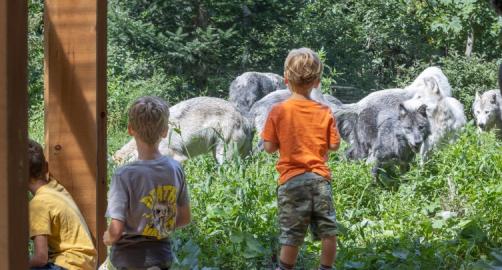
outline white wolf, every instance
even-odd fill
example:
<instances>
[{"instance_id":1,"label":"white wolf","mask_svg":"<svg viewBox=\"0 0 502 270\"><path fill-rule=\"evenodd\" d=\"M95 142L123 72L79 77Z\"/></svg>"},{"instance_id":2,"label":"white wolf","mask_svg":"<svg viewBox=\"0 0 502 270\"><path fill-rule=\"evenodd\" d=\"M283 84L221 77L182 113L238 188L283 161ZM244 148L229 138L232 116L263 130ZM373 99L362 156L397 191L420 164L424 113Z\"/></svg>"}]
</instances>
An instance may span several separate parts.
<instances>
[{"instance_id":1,"label":"white wolf","mask_svg":"<svg viewBox=\"0 0 502 270\"><path fill-rule=\"evenodd\" d=\"M417 77L407 88L423 89L427 89L427 81L434 81L437 85L440 91L442 96L448 97L452 97L452 91L451 86L447 78L439 67L432 66L427 68L423 71Z\"/></svg>"},{"instance_id":2,"label":"white wolf","mask_svg":"<svg viewBox=\"0 0 502 270\"><path fill-rule=\"evenodd\" d=\"M472 109L476 120L476 124L480 130L487 131L494 129L496 129L497 135L498 138L502 139L502 97L498 89L495 89L484 92L481 96L477 92L473 105Z\"/></svg>"},{"instance_id":3,"label":"white wolf","mask_svg":"<svg viewBox=\"0 0 502 270\"><path fill-rule=\"evenodd\" d=\"M181 162L191 157L212 151L215 158L220 164L229 159L234 155L238 154L242 157L248 155L252 147L252 141L254 133L252 125L247 118L243 117L239 111L230 103L222 99L210 97L196 97L179 103L170 108L170 126L167 138L162 140L159 147L162 154L168 155ZM134 138L113 155L113 160L119 164L137 159L137 151Z\"/></svg>"},{"instance_id":4,"label":"white wolf","mask_svg":"<svg viewBox=\"0 0 502 270\"><path fill-rule=\"evenodd\" d=\"M279 75L272 73L249 72L245 72L233 80L229 88L229 101L235 105L239 111L245 115L249 113L250 109L254 103L262 98L269 93L278 89L282 89L286 88L283 77Z\"/></svg>"},{"instance_id":5,"label":"white wolf","mask_svg":"<svg viewBox=\"0 0 502 270\"><path fill-rule=\"evenodd\" d=\"M424 87L421 88L422 90L416 93L414 97L404 102L404 104L407 108L416 109L422 105L427 105L427 117L430 123L431 133L421 147L420 152L422 165L426 161L429 153L440 144L446 141L450 142L454 141L458 132L467 122L464 112L464 106L455 98L443 95L438 81L431 78L424 78L423 83Z\"/></svg>"}]
</instances>

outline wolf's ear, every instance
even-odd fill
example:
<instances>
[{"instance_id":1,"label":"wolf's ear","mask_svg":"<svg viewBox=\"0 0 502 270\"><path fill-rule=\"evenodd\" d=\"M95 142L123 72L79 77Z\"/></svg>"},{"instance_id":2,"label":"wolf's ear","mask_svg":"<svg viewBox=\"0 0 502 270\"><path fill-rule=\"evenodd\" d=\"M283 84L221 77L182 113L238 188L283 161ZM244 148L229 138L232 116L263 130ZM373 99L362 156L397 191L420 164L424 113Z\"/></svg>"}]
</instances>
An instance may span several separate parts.
<instances>
[{"instance_id":1,"label":"wolf's ear","mask_svg":"<svg viewBox=\"0 0 502 270\"><path fill-rule=\"evenodd\" d=\"M435 95L440 95L440 89L438 85L437 81L432 78L427 78L423 80L427 88L430 89L431 93Z\"/></svg>"},{"instance_id":2,"label":"wolf's ear","mask_svg":"<svg viewBox=\"0 0 502 270\"><path fill-rule=\"evenodd\" d=\"M407 115L408 112L405 106L401 103L399 105L399 117L401 118Z\"/></svg>"},{"instance_id":3,"label":"wolf's ear","mask_svg":"<svg viewBox=\"0 0 502 270\"><path fill-rule=\"evenodd\" d=\"M432 93L434 93L436 95L441 95L441 94L439 86L436 81L433 82Z\"/></svg>"},{"instance_id":4,"label":"wolf's ear","mask_svg":"<svg viewBox=\"0 0 502 270\"><path fill-rule=\"evenodd\" d=\"M497 102L497 95L494 93L491 98L490 100L491 104L496 104Z\"/></svg>"},{"instance_id":5,"label":"wolf's ear","mask_svg":"<svg viewBox=\"0 0 502 270\"><path fill-rule=\"evenodd\" d=\"M480 96L478 91L476 91L475 97L475 101L480 99Z\"/></svg>"},{"instance_id":6,"label":"wolf's ear","mask_svg":"<svg viewBox=\"0 0 502 270\"><path fill-rule=\"evenodd\" d=\"M421 114L422 116L427 117L427 106L426 104L422 104L417 110L417 112Z\"/></svg>"}]
</instances>

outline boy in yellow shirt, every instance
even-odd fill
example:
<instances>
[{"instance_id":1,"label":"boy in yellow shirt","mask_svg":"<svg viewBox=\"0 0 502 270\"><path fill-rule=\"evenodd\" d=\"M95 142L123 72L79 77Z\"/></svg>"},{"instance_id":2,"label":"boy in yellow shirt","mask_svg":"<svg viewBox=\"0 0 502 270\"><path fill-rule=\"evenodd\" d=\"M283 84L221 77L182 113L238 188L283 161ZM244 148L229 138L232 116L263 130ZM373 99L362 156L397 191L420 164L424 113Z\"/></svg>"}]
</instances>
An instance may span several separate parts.
<instances>
[{"instance_id":1,"label":"boy in yellow shirt","mask_svg":"<svg viewBox=\"0 0 502 270\"><path fill-rule=\"evenodd\" d=\"M49 269L54 270L69 269L90 270L96 268L97 254L89 230L79 209L66 189L54 179L48 177L48 166L41 145L30 139L28 152L29 160L29 190L34 195L29 204L29 217L30 237L34 243L34 255L30 258L29 265L32 269Z\"/></svg>"}]
</instances>

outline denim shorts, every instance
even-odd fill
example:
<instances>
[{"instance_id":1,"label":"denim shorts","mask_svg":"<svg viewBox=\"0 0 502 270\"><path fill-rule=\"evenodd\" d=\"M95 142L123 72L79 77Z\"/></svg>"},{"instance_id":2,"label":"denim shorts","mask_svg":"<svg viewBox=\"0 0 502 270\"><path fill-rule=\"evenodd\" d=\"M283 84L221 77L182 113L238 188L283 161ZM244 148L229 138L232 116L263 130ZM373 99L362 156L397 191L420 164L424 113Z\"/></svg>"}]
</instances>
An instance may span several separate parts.
<instances>
[{"instance_id":1,"label":"denim shorts","mask_svg":"<svg viewBox=\"0 0 502 270\"><path fill-rule=\"evenodd\" d=\"M336 214L333 206L332 193L332 189L330 181L314 173L305 173L292 178L279 187L277 191L280 233L279 241L281 245L300 246L303 242L309 225L313 236L314 240L318 240L337 235Z\"/></svg>"}]
</instances>

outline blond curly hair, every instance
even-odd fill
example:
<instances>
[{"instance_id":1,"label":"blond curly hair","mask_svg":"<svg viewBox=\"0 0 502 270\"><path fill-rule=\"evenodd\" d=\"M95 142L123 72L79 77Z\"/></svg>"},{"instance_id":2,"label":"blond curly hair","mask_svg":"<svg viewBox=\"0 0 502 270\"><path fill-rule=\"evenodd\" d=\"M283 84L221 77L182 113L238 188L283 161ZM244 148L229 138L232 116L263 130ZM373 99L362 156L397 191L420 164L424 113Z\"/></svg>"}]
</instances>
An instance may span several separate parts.
<instances>
[{"instance_id":1,"label":"blond curly hair","mask_svg":"<svg viewBox=\"0 0 502 270\"><path fill-rule=\"evenodd\" d=\"M167 131L169 118L169 106L162 98L147 96L138 98L130 107L128 114L130 127L135 131L141 140L148 144L153 145L159 142L163 133Z\"/></svg>"},{"instance_id":2,"label":"blond curly hair","mask_svg":"<svg viewBox=\"0 0 502 270\"><path fill-rule=\"evenodd\" d=\"M304 87L309 85L322 77L323 65L319 57L315 52L308 48L300 48L298 49L294 49L290 51L285 61L284 66L284 75L292 85L300 87Z\"/></svg>"}]
</instances>

